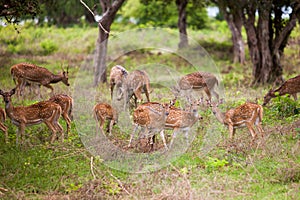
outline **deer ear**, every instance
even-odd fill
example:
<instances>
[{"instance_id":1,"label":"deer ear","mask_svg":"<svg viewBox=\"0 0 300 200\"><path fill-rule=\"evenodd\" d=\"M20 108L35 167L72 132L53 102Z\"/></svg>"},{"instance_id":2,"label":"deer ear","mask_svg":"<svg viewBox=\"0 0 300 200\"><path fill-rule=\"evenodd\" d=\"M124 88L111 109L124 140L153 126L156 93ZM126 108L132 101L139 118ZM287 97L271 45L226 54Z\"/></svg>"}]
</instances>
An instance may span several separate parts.
<instances>
[{"instance_id":1,"label":"deer ear","mask_svg":"<svg viewBox=\"0 0 300 200\"><path fill-rule=\"evenodd\" d=\"M11 95L15 94L16 88L14 88L10 91L10 95Z\"/></svg>"}]
</instances>

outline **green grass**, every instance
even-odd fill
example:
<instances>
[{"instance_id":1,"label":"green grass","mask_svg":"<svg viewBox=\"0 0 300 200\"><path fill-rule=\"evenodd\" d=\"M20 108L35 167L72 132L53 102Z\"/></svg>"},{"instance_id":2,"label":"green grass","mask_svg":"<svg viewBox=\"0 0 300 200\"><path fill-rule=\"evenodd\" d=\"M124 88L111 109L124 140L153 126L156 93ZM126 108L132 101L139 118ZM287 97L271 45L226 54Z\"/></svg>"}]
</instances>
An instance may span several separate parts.
<instances>
[{"instance_id":1,"label":"green grass","mask_svg":"<svg viewBox=\"0 0 300 200\"><path fill-rule=\"evenodd\" d=\"M95 124L82 124L82 121L94 122L87 107L93 107L94 103L101 101L110 102L108 86L104 84L96 88L84 88L96 96L89 98L83 95L76 97L74 112L84 110L84 115L75 115L70 136L64 143L57 142L49 144L50 132L45 125L27 126L25 143L21 148L15 145L17 128L8 120L4 123L9 129L9 144L4 143L4 134L0 133L0 199L46 199L50 197L57 199L220 199L297 199L299 195L300 168L299 127L299 114L295 114L300 107L299 103L288 97L274 98L264 110L263 126L265 131L265 137L252 146L250 133L245 128L237 130L234 141L228 139L228 129L219 123L213 116L209 108L202 106L200 113L204 119L195 126L196 134L193 142L186 151L170 161L169 165L153 172L137 174L118 171L119 161L108 163L100 156L95 156L86 150L79 136L82 125L88 129L84 134L93 133ZM98 32L96 28L87 27L83 28L71 27L65 29L53 27L35 27L27 25L18 28L19 34L10 26L0 28L0 71L0 88L5 91L10 89L15 85L11 79L9 69L13 64L21 62L30 62L43 66L56 73L61 70L61 65L70 66L70 83L76 82L85 86L92 82L88 72L83 69L91 68L92 62L91 58ZM219 107L224 111L237 106L249 100L262 103L264 94L269 90L269 86L251 88L251 63L247 60L246 65L232 64L231 59L229 31L224 23L211 22L212 28L199 31L189 30L189 34L205 48L214 60L221 77L224 88L225 103ZM115 60L108 67L108 72L114 64L121 64L130 71L138 67L151 67L151 74L159 73L148 63L160 63L181 74L189 73L195 70L188 62L172 53L160 53L146 49L130 53ZM283 61L285 78L294 77L299 71L299 46L290 44L285 51L286 55ZM131 127L125 129L120 121L113 129L113 136L109 137L115 145L122 147L127 146ZM151 95L154 100L169 101L168 90L156 84ZM60 83L54 85L55 91L62 92L76 96L76 86L67 87ZM28 105L37 101L34 97L24 100L13 97L13 104L18 105ZM113 25L112 34L131 28ZM299 40L300 31L293 31L292 41ZM149 162L155 163L156 153L149 155ZM44 88L43 92L47 98L49 90ZM66 129L65 121L60 120L60 124ZM127 151L140 153L138 148ZM121 163L125 168L131 168L125 163ZM4 103L0 100L0 106L4 108ZM157 145L162 145L160 137ZM161 157L156 162L164 162ZM108 167L116 165L116 169Z\"/></svg>"}]
</instances>

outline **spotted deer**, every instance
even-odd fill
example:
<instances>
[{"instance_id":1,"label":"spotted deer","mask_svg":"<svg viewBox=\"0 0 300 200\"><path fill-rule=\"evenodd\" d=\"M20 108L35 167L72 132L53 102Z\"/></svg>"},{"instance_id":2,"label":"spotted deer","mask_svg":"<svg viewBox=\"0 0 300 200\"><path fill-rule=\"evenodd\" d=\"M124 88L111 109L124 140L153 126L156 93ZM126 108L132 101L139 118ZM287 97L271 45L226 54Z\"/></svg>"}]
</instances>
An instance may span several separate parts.
<instances>
[{"instance_id":1,"label":"spotted deer","mask_svg":"<svg viewBox=\"0 0 300 200\"><path fill-rule=\"evenodd\" d=\"M145 129L144 134L149 138L154 138L150 140L151 150L153 149L153 143L155 134L159 132L161 137L163 141L164 146L166 150L168 149L165 138L164 133L164 129L166 120L168 113L169 108L167 104L163 104L155 102L147 102L140 105L134 110L133 115L133 120L135 127L131 135L128 147L131 147L132 140L138 129L140 126L144 131Z\"/></svg>"},{"instance_id":2,"label":"spotted deer","mask_svg":"<svg viewBox=\"0 0 300 200\"><path fill-rule=\"evenodd\" d=\"M185 109L177 108L173 106L171 106L169 110L169 114L167 117L165 124L165 129L174 130L173 133L169 148L171 148L174 140L177 136L179 132L184 132L187 143L188 143L188 140L189 132L193 125L202 118L198 113L199 106L202 102L202 100L197 100L189 103L191 104L186 108ZM173 102L175 102L174 99Z\"/></svg>"},{"instance_id":3,"label":"spotted deer","mask_svg":"<svg viewBox=\"0 0 300 200\"><path fill-rule=\"evenodd\" d=\"M4 111L1 107L0 109L0 130L2 130L4 132L5 136L5 142L8 142L8 132L7 128L4 124L4 123L6 119L6 114L5 109Z\"/></svg>"},{"instance_id":4,"label":"spotted deer","mask_svg":"<svg viewBox=\"0 0 300 200\"><path fill-rule=\"evenodd\" d=\"M56 103L61 106L62 112L62 114L61 112L63 118L66 122L67 126L67 137L70 132L71 124L72 114L73 102L73 98L68 95L64 94L58 94L49 98L49 101Z\"/></svg>"},{"instance_id":5,"label":"spotted deer","mask_svg":"<svg viewBox=\"0 0 300 200\"><path fill-rule=\"evenodd\" d=\"M16 142L18 145L18 138L21 137L21 143L23 143L25 128L26 126L38 124L45 123L52 132L51 143L57 138L55 133L59 132L61 135L62 142L64 138L63 129L58 121L61 114L61 107L57 104L53 102L47 101L43 101L27 106L22 106L14 107L11 100L11 96L17 92L15 88L8 92L3 92L0 88L0 95L2 95L5 103L5 109L7 116L11 119L12 123L18 127L18 130Z\"/></svg>"},{"instance_id":6,"label":"spotted deer","mask_svg":"<svg viewBox=\"0 0 300 200\"><path fill-rule=\"evenodd\" d=\"M119 101L123 98L125 102L124 103L124 109L126 108L129 103L130 100L134 95L135 99L135 109L137 106L137 100L143 101L142 94L143 93L145 93L148 103L150 100L149 96L150 86L150 81L148 76L146 72L141 70L134 70L128 74L125 80L123 81L122 86L119 91L118 97L117 100Z\"/></svg>"},{"instance_id":7,"label":"spotted deer","mask_svg":"<svg viewBox=\"0 0 300 200\"><path fill-rule=\"evenodd\" d=\"M25 86L27 82L38 84L48 88L51 89L51 94L53 94L53 88L50 84L56 83L62 81L65 85L69 86L70 85L68 81L68 67L66 72L63 69L61 73L56 75L51 72L47 69L46 68L37 66L33 64L25 63L18 63L20 64L13 65L10 70L11 74L17 85L16 84L17 91L17 95L22 96L23 91ZM40 92L39 90L39 95L41 98Z\"/></svg>"},{"instance_id":8,"label":"spotted deer","mask_svg":"<svg viewBox=\"0 0 300 200\"><path fill-rule=\"evenodd\" d=\"M296 102L297 98L297 93L299 93L300 91L300 75L297 76L293 78L289 79L283 83L280 87L274 90L270 89L268 93L265 95L264 100L263 106L265 106L270 100L278 95L281 96L287 94L288 94L292 95Z\"/></svg>"},{"instance_id":9,"label":"spotted deer","mask_svg":"<svg viewBox=\"0 0 300 200\"><path fill-rule=\"evenodd\" d=\"M118 91L121 88L122 84L122 83L128 74L127 70L123 67L119 65L115 65L117 66L112 67L110 74L110 85L111 95L111 99L113 99L113 93L115 86Z\"/></svg>"},{"instance_id":10,"label":"spotted deer","mask_svg":"<svg viewBox=\"0 0 300 200\"><path fill-rule=\"evenodd\" d=\"M212 97L211 93L212 94L218 99L219 99L219 95L218 94L214 89L217 84L218 86L218 81L216 77L212 74L208 72L193 72L195 73L188 74L184 76L180 79L178 84L179 86L179 92L182 92L191 102L190 94L191 96L191 91L197 91L204 90L204 91L207 95L210 101Z\"/></svg>"},{"instance_id":11,"label":"spotted deer","mask_svg":"<svg viewBox=\"0 0 300 200\"><path fill-rule=\"evenodd\" d=\"M235 108L229 110L224 113L220 111L219 107L218 109L219 104L223 103L222 99L220 102L216 103L212 103L209 101L207 102L210 107L211 107L213 113L219 122L228 126L230 137L230 139L233 139L235 133L235 129L237 128L244 127L246 126L249 130L252 136L252 142L257 136L257 134L254 129L254 125L256 125L259 132L262 136L263 137L264 132L261 125L263 116L263 108L262 106L255 103L247 102Z\"/></svg>"},{"instance_id":12,"label":"spotted deer","mask_svg":"<svg viewBox=\"0 0 300 200\"><path fill-rule=\"evenodd\" d=\"M118 119L118 115L115 109L110 105L106 103L99 103L95 105L93 109L94 115L96 119L99 123L99 125L103 133L103 127L105 123L106 119L108 121L107 132L110 134L108 135L112 135L112 127L117 123Z\"/></svg>"}]
</instances>

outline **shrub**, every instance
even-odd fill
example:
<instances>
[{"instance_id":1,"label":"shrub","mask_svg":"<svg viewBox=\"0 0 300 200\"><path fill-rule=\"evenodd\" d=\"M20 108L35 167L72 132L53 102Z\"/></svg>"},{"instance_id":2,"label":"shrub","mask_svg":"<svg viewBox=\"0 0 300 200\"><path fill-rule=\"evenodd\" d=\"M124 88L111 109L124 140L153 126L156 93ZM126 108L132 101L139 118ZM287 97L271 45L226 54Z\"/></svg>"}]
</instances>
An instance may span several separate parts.
<instances>
[{"instance_id":1,"label":"shrub","mask_svg":"<svg viewBox=\"0 0 300 200\"><path fill-rule=\"evenodd\" d=\"M40 44L43 50L44 55L48 55L56 51L57 49L58 51L58 47L52 40L46 39L44 40L40 43Z\"/></svg>"}]
</instances>

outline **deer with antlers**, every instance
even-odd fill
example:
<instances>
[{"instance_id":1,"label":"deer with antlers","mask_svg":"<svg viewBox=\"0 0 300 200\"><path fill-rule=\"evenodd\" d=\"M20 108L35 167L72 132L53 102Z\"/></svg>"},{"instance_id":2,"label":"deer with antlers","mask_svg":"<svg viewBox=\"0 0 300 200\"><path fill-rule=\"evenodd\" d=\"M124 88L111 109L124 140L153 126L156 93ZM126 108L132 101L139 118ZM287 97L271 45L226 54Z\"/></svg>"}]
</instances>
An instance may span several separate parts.
<instances>
[{"instance_id":1,"label":"deer with antlers","mask_svg":"<svg viewBox=\"0 0 300 200\"><path fill-rule=\"evenodd\" d=\"M135 97L134 102L135 100L135 109L137 106L137 100L143 101L142 94L143 93L145 93L148 103L150 100L149 96L150 88L150 82L148 74L145 71L141 70L134 70L128 74L122 83L122 87L120 88L117 100L120 101L123 97L124 99L124 110L129 103L129 102L132 97Z\"/></svg>"},{"instance_id":2,"label":"deer with antlers","mask_svg":"<svg viewBox=\"0 0 300 200\"><path fill-rule=\"evenodd\" d=\"M293 78L289 79L283 83L280 87L274 90L270 89L268 93L265 95L264 100L263 106L265 106L271 99L276 97L278 92L279 97L280 96L287 94L288 94L292 95L296 102L297 98L297 93L299 93L300 91L300 75L299 75Z\"/></svg>"},{"instance_id":3,"label":"deer with antlers","mask_svg":"<svg viewBox=\"0 0 300 200\"><path fill-rule=\"evenodd\" d=\"M17 92L15 88L8 92L3 92L0 88L0 95L2 95L5 103L5 109L7 116L11 119L12 123L18 127L18 130L16 143L18 144L18 138L21 137L21 143L23 143L25 127L31 125L39 124L44 122L52 132L51 143L56 139L56 134L58 131L61 135L62 142L64 138L63 129L58 121L61 114L61 107L57 104L53 102L47 101L43 101L27 106L22 106L14 107L11 100L11 96Z\"/></svg>"},{"instance_id":4,"label":"deer with antlers","mask_svg":"<svg viewBox=\"0 0 300 200\"><path fill-rule=\"evenodd\" d=\"M58 94L51 97L50 97L49 101L56 103L61 106L62 112L62 114L61 112L63 118L66 122L67 126L67 137L70 132L71 124L72 114L73 102L73 98L68 95L64 94Z\"/></svg>"},{"instance_id":5,"label":"deer with antlers","mask_svg":"<svg viewBox=\"0 0 300 200\"><path fill-rule=\"evenodd\" d=\"M183 92L183 94L191 99L190 97L191 91L199 91L204 90L204 91L207 95L210 101L212 97L211 93L212 94L219 100L219 96L217 92L215 92L214 87L218 85L218 81L215 75L212 74L208 72L193 72L195 73L188 74L184 76L180 79L178 84L179 86L179 92Z\"/></svg>"},{"instance_id":6,"label":"deer with antlers","mask_svg":"<svg viewBox=\"0 0 300 200\"><path fill-rule=\"evenodd\" d=\"M33 64L25 63L18 63L20 64L13 65L10 70L11 74L17 85L16 87L17 89L17 93L20 97L21 96L25 86L27 82L34 83L41 85L50 89L51 89L51 94L53 94L53 87L49 84L57 83L61 81L66 85L68 86L70 85L68 81L68 67L66 72L63 69L61 73L56 75L51 72L47 69L46 68L37 66ZM41 97L40 90L39 92L39 96Z\"/></svg>"},{"instance_id":7,"label":"deer with antlers","mask_svg":"<svg viewBox=\"0 0 300 200\"><path fill-rule=\"evenodd\" d=\"M5 142L8 142L8 132L7 128L4 124L4 123L6 119L6 113L4 109L0 108L0 130L2 130L5 134Z\"/></svg>"},{"instance_id":8,"label":"deer with antlers","mask_svg":"<svg viewBox=\"0 0 300 200\"><path fill-rule=\"evenodd\" d=\"M219 103L212 103L209 101L207 102L208 104L212 109L213 114L214 114L218 121L222 123L223 124L227 125L230 133L230 138L233 139L235 133L235 129L240 127L244 127L246 126L249 130L252 136L252 142L257 136L257 134L254 129L254 125L256 125L259 132L262 136L263 137L264 132L261 125L263 116L263 108L262 106L255 103L247 102L241 105L236 108L231 109L224 113L219 110L218 105L224 102L221 99Z\"/></svg>"},{"instance_id":9,"label":"deer with antlers","mask_svg":"<svg viewBox=\"0 0 300 200\"><path fill-rule=\"evenodd\" d=\"M117 66L112 67L110 74L110 85L111 95L111 99L113 99L113 92L115 87L116 87L118 91L121 88L122 84L122 83L128 74L127 70L123 67L119 65L115 65Z\"/></svg>"},{"instance_id":10,"label":"deer with antlers","mask_svg":"<svg viewBox=\"0 0 300 200\"><path fill-rule=\"evenodd\" d=\"M105 123L105 121L108 121L107 132L110 134L108 135L112 135L112 127L117 123L118 119L118 115L115 109L110 105L106 103L99 103L95 105L93 109L94 115L96 119L99 123L100 128L102 131L103 133L103 127Z\"/></svg>"}]
</instances>

